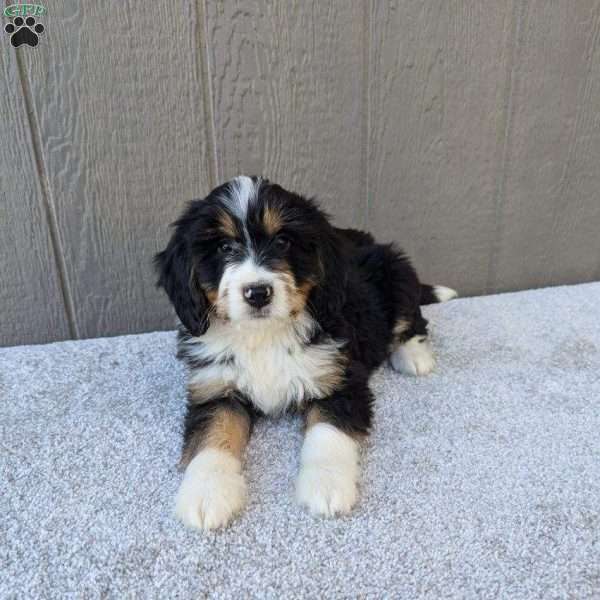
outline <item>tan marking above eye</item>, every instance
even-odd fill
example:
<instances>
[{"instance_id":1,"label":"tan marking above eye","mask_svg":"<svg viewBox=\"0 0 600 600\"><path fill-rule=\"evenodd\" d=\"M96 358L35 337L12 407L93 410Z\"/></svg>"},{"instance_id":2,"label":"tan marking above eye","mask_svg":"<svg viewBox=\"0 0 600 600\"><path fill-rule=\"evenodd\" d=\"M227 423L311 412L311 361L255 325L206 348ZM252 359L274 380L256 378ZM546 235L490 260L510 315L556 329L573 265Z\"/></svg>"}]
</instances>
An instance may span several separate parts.
<instances>
[{"instance_id":1,"label":"tan marking above eye","mask_svg":"<svg viewBox=\"0 0 600 600\"><path fill-rule=\"evenodd\" d=\"M232 216L224 210L220 210L217 217L219 224L219 228L220 232L229 237L233 239L237 238L238 233L236 225L234 220Z\"/></svg>"},{"instance_id":2,"label":"tan marking above eye","mask_svg":"<svg viewBox=\"0 0 600 600\"><path fill-rule=\"evenodd\" d=\"M273 235L277 233L281 228L283 223L280 211L268 205L266 205L264 209L262 218L263 224L265 231L268 235Z\"/></svg>"}]
</instances>

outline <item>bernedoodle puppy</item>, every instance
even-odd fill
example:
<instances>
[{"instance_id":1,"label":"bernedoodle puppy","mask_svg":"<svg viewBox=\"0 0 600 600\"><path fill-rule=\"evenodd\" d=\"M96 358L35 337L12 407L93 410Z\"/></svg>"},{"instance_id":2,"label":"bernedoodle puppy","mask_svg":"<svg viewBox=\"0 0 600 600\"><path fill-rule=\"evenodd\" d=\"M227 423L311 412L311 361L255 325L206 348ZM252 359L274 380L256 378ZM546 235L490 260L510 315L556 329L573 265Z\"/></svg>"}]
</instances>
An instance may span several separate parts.
<instances>
[{"instance_id":1,"label":"bernedoodle puppy","mask_svg":"<svg viewBox=\"0 0 600 600\"><path fill-rule=\"evenodd\" d=\"M189 374L182 463L186 470L176 500L176 514L187 526L208 529L226 525L245 505L246 489L241 462L255 418L296 410L304 414L306 429L296 487L297 500L315 514L329 516L348 513L356 502L359 476L358 443L368 432L372 421L373 397L369 387L369 375L387 359L396 370L416 376L431 372L434 362L420 305L447 300L457 295L448 287L423 285L406 257L390 244L377 244L369 233L334 227L315 201L286 190L264 178L240 176L214 189L205 199L192 201L177 222L167 247L154 258L161 286L166 291L179 318L178 356L188 366Z\"/></svg>"}]
</instances>

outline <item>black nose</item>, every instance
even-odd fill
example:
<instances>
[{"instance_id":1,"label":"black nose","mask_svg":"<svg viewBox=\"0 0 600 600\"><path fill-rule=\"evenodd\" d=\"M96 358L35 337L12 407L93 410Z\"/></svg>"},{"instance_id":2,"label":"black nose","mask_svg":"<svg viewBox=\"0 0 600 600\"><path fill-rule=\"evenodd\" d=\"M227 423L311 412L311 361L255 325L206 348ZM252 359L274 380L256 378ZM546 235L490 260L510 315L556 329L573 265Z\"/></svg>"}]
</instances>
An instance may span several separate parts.
<instances>
[{"instance_id":1,"label":"black nose","mask_svg":"<svg viewBox=\"0 0 600 600\"><path fill-rule=\"evenodd\" d=\"M273 288L269 285L263 284L251 284L243 288L243 293L245 301L252 306L260 309L270 303L273 292Z\"/></svg>"}]
</instances>

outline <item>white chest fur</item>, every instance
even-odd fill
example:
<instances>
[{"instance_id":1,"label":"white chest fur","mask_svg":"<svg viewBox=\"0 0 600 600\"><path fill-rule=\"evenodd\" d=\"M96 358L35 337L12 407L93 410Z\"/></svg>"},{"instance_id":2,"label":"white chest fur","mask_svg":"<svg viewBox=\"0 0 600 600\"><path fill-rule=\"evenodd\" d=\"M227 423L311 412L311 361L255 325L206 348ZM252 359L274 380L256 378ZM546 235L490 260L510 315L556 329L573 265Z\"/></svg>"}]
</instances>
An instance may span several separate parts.
<instances>
[{"instance_id":1,"label":"white chest fur","mask_svg":"<svg viewBox=\"0 0 600 600\"><path fill-rule=\"evenodd\" d=\"M187 343L187 353L195 358L212 362L208 365L193 371L189 385L210 390L212 395L218 395L221 390L236 389L243 393L264 413L271 414L280 412L307 399L324 397L331 393L343 378L344 358L340 351L341 343L329 338L318 343L307 344L316 326L308 315L304 314L293 320L255 320L238 323L218 321L212 322L206 334Z\"/></svg>"}]
</instances>

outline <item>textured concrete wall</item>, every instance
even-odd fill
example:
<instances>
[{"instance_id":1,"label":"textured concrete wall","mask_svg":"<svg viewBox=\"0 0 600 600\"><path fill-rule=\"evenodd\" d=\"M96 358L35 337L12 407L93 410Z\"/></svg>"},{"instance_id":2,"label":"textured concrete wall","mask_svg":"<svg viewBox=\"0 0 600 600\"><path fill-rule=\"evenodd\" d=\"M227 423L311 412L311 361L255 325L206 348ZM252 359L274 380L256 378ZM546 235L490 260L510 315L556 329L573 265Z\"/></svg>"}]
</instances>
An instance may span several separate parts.
<instances>
[{"instance_id":1,"label":"textured concrete wall","mask_svg":"<svg viewBox=\"0 0 600 600\"><path fill-rule=\"evenodd\" d=\"M217 183L238 173L260 173L308 195L316 195L341 224L369 228L384 240L397 240L412 256L424 279L453 286L465 295L600 279L600 0L371 1L243 0L179 2L56 0L42 19L47 29L37 47L12 48L5 33L0 41L0 270L0 345L137 332L172 326L172 315L163 296L155 290L150 257L167 241L167 226L189 198L202 196Z\"/></svg>"}]
</instances>

